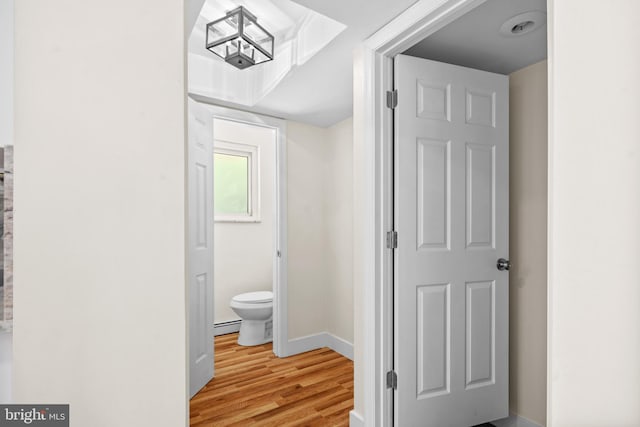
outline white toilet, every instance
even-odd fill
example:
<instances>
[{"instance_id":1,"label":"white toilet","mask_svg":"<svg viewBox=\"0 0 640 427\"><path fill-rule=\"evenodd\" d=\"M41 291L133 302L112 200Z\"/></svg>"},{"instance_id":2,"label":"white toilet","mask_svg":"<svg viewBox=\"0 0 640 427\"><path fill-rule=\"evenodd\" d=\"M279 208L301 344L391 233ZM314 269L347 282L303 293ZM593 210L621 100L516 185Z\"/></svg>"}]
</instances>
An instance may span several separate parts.
<instances>
[{"instance_id":1,"label":"white toilet","mask_svg":"<svg viewBox=\"0 0 640 427\"><path fill-rule=\"evenodd\" d=\"M240 294L233 297L230 303L230 307L241 319L241 325L238 340L238 344L244 346L252 346L266 343L272 341L273 333L272 323L273 303L273 293L270 291L260 291Z\"/></svg>"}]
</instances>

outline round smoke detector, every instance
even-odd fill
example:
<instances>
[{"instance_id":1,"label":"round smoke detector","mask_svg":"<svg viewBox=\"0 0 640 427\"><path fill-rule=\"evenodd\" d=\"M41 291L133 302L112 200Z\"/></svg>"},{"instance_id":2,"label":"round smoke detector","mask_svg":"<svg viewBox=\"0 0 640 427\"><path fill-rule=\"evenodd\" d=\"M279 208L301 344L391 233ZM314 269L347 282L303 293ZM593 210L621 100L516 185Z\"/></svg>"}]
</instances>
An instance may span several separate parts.
<instances>
[{"instance_id":1,"label":"round smoke detector","mask_svg":"<svg viewBox=\"0 0 640 427\"><path fill-rule=\"evenodd\" d=\"M520 36L536 30L546 24L546 13L541 11L527 11L529 12L522 13L512 17L503 23L499 31L501 35L510 36Z\"/></svg>"}]
</instances>

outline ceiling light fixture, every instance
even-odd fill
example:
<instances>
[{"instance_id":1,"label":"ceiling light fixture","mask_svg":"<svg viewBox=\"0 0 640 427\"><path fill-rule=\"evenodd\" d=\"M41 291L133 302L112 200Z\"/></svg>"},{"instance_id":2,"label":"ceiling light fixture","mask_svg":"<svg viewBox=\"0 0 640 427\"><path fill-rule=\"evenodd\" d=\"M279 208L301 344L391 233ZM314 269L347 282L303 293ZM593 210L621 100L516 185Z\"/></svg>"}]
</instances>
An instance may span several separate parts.
<instances>
[{"instance_id":1,"label":"ceiling light fixture","mask_svg":"<svg viewBox=\"0 0 640 427\"><path fill-rule=\"evenodd\" d=\"M242 6L229 12L223 17L207 24L206 31L206 48L223 59L228 63L240 69L244 69L257 64L273 60L274 36L257 23L257 18Z\"/></svg>"}]
</instances>

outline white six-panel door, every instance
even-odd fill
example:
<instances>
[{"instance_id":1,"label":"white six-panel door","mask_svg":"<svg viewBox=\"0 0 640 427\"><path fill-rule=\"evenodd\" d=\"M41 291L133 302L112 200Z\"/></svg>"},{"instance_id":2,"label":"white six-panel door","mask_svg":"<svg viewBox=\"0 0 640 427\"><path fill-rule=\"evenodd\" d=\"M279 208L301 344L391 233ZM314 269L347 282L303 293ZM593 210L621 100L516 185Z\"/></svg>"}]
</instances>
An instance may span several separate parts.
<instances>
[{"instance_id":1,"label":"white six-panel door","mask_svg":"<svg viewBox=\"0 0 640 427\"><path fill-rule=\"evenodd\" d=\"M398 378L394 401L395 426L467 427L508 416L508 272L496 269L497 258L508 258L508 77L432 61L400 55L395 59L394 78L399 102L394 112L395 134L395 228L398 233L398 246L394 256L394 365Z\"/></svg>"},{"instance_id":2,"label":"white six-panel door","mask_svg":"<svg viewBox=\"0 0 640 427\"><path fill-rule=\"evenodd\" d=\"M187 260L189 295L189 389L191 398L212 379L214 374L214 354L213 339L214 335L213 298L213 179L213 115L195 101L189 99L188 156L188 256Z\"/></svg>"}]
</instances>

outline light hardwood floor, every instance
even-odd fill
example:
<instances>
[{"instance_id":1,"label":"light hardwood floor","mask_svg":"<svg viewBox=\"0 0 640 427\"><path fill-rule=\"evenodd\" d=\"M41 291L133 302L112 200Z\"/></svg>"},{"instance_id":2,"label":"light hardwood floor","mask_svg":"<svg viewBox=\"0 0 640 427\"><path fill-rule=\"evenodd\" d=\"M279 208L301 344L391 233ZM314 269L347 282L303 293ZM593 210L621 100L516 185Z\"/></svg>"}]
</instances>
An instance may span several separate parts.
<instances>
[{"instance_id":1,"label":"light hardwood floor","mask_svg":"<svg viewBox=\"0 0 640 427\"><path fill-rule=\"evenodd\" d=\"M190 427L220 426L349 426L349 412L353 406L353 363L343 356L327 348L320 349L287 358L277 358L273 353L271 344L249 347L237 346L237 333L215 337L215 377L190 402Z\"/></svg>"}]
</instances>

